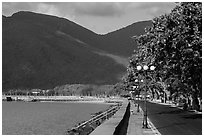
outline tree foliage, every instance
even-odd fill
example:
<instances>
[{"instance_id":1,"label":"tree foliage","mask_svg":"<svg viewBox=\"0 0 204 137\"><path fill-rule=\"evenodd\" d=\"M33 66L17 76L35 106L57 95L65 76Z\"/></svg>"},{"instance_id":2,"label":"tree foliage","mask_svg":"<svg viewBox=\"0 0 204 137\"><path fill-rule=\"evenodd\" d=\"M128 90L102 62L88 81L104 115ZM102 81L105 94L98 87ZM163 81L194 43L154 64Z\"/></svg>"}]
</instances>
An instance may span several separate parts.
<instances>
[{"instance_id":1,"label":"tree foliage","mask_svg":"<svg viewBox=\"0 0 204 137\"><path fill-rule=\"evenodd\" d=\"M131 81L131 78L134 79L136 72L135 74L136 65L141 64L153 64L157 67L153 74L147 74L153 77L156 83L160 82L166 87L168 84L174 91L178 91L186 95L193 95L201 97L202 77L202 3L196 2L184 2L179 4L168 14L162 15L153 19L151 27L146 28L145 34L140 36L135 39L139 50L135 51L130 60L130 63L128 67L128 80L126 81Z\"/></svg>"}]
</instances>

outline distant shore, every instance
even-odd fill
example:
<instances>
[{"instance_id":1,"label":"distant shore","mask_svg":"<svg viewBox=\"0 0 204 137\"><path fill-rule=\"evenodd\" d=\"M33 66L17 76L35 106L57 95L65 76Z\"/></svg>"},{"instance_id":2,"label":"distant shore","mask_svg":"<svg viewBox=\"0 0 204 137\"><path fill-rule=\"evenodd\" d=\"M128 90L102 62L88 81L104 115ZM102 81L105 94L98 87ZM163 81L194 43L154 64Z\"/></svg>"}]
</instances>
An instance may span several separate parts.
<instances>
[{"instance_id":1,"label":"distant shore","mask_svg":"<svg viewBox=\"0 0 204 137\"><path fill-rule=\"evenodd\" d=\"M122 99L119 97L102 97L86 96L27 96L11 95L12 96L7 95L3 95L2 98L3 101L7 101L8 99L6 98L10 98L12 102L13 101L19 101L34 102L38 101L43 102L69 102L86 103L118 103L122 102Z\"/></svg>"}]
</instances>

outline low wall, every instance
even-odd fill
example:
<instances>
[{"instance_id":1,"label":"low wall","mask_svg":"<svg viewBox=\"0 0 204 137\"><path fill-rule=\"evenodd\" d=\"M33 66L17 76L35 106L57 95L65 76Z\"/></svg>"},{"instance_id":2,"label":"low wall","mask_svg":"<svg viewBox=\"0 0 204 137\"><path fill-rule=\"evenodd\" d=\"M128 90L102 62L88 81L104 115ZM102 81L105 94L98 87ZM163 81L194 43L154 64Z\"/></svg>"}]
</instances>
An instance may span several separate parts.
<instances>
[{"instance_id":1,"label":"low wall","mask_svg":"<svg viewBox=\"0 0 204 137\"><path fill-rule=\"evenodd\" d=\"M130 104L129 102L124 115L123 118L115 129L114 133L112 134L115 135L126 135L127 133L128 126L130 114Z\"/></svg>"},{"instance_id":2,"label":"low wall","mask_svg":"<svg viewBox=\"0 0 204 137\"><path fill-rule=\"evenodd\" d=\"M125 99L124 98L123 103L119 110L108 120L107 120L99 126L92 132L91 133L90 135L113 135L116 128L122 120L123 119L127 109L127 107L129 103L127 99Z\"/></svg>"}]
</instances>

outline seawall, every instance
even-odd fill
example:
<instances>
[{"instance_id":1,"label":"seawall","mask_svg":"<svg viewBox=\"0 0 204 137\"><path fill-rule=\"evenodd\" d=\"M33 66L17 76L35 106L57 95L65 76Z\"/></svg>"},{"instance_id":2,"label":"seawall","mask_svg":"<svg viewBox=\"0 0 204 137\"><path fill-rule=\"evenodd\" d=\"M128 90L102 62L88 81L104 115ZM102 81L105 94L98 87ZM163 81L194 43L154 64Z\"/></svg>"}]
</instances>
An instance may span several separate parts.
<instances>
[{"instance_id":1,"label":"seawall","mask_svg":"<svg viewBox=\"0 0 204 137\"><path fill-rule=\"evenodd\" d=\"M123 103L120 109L108 120L103 123L94 130L90 135L114 135L114 131L115 133L115 134L120 132L116 130L122 129L121 128L125 125L124 124L128 122L127 118L124 117L128 116L128 111L127 113L128 109L129 102L126 98L125 100L124 98Z\"/></svg>"}]
</instances>

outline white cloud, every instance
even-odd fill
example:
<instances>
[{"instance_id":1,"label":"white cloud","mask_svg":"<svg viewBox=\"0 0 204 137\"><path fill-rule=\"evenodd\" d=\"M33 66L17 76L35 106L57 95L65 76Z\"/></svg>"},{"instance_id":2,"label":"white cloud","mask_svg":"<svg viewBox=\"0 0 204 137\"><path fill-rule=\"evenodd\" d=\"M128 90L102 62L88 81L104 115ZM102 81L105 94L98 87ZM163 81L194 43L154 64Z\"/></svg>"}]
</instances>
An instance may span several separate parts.
<instances>
[{"instance_id":1,"label":"white cloud","mask_svg":"<svg viewBox=\"0 0 204 137\"><path fill-rule=\"evenodd\" d=\"M2 6L3 10L3 14L10 14L19 10L28 10L36 12L39 12L52 15L63 16L61 17L68 16L80 16L84 15L89 16L107 17L116 16L120 16L131 10L135 11L139 11L144 10L149 14L156 15L160 12L164 13L168 11L169 11L169 9L173 7L174 3L161 3L155 2L151 3L145 2L146 3L136 2L120 2L122 3L116 2L45 2L41 3L37 2L32 2L28 3L24 2L12 2L6 3L8 2L3 2Z\"/></svg>"},{"instance_id":2,"label":"white cloud","mask_svg":"<svg viewBox=\"0 0 204 137\"><path fill-rule=\"evenodd\" d=\"M174 3L142 2L2 2L2 14L8 16L9 16L16 12L24 10L29 11L46 14L53 15L66 18L94 31L94 32L101 33L109 32L114 30L131 24L138 21L149 20L153 19L153 17L161 15L169 12L175 5Z\"/></svg>"},{"instance_id":3,"label":"white cloud","mask_svg":"<svg viewBox=\"0 0 204 137\"><path fill-rule=\"evenodd\" d=\"M153 17L158 16L163 14L168 13L175 7L175 3L158 2L154 2L150 3L148 2L146 2L144 3L138 3L138 4L136 3L132 6L135 6L138 10L142 10L146 12L145 13L152 16Z\"/></svg>"},{"instance_id":4,"label":"white cloud","mask_svg":"<svg viewBox=\"0 0 204 137\"><path fill-rule=\"evenodd\" d=\"M115 3L103 3L99 2L97 3L75 3L74 5L75 9L75 13L81 15L99 16L103 16L102 17L106 16L110 17L111 16L119 16L123 14L124 12L121 6L121 4Z\"/></svg>"},{"instance_id":5,"label":"white cloud","mask_svg":"<svg viewBox=\"0 0 204 137\"><path fill-rule=\"evenodd\" d=\"M58 8L53 5L48 5L44 3L39 3L36 10L38 12L51 15L59 15L59 11Z\"/></svg>"}]
</instances>

